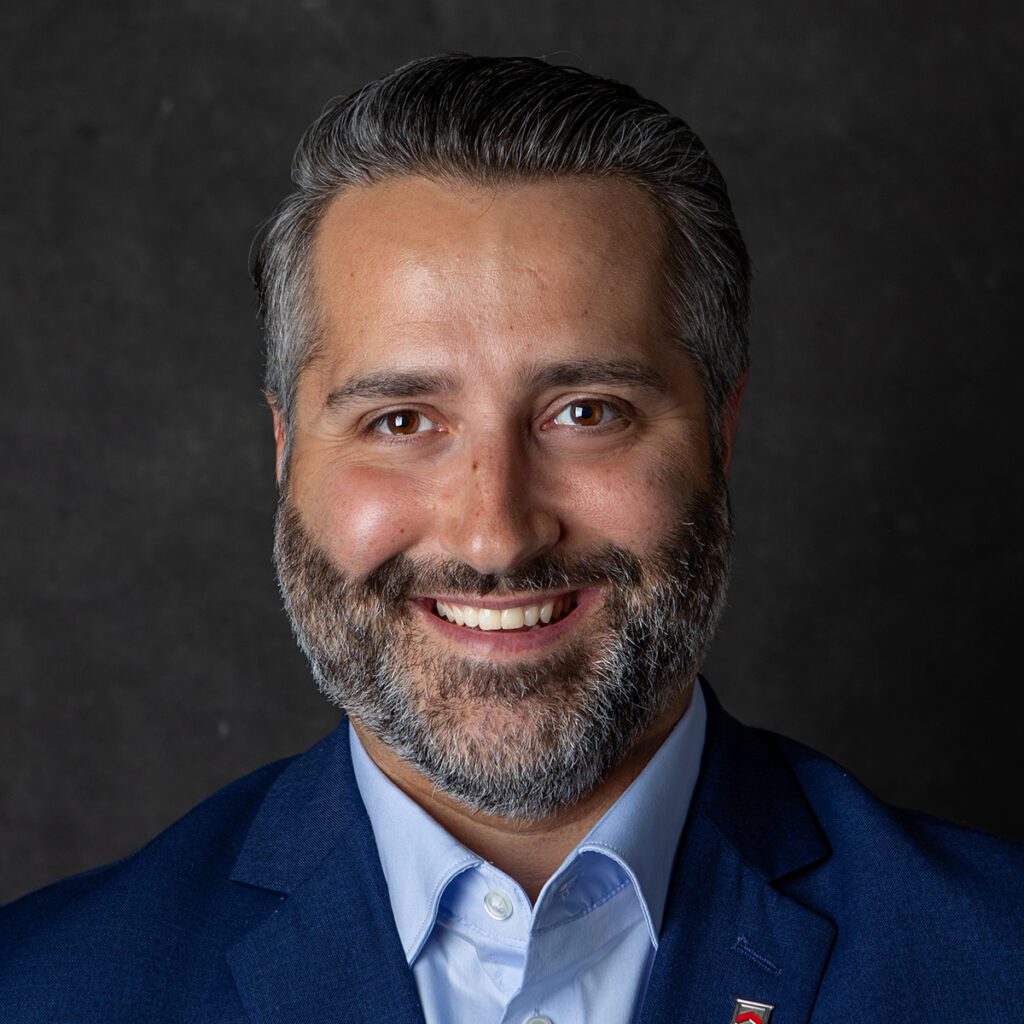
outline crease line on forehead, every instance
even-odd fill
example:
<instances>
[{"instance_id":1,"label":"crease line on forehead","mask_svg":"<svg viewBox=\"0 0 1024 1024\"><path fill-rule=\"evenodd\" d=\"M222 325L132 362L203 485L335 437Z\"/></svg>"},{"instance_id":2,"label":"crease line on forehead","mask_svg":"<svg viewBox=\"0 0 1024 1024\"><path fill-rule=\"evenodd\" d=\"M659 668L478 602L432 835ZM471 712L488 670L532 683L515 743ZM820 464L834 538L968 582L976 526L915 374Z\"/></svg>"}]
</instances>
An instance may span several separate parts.
<instances>
[{"instance_id":1,"label":"crease line on forehead","mask_svg":"<svg viewBox=\"0 0 1024 1024\"><path fill-rule=\"evenodd\" d=\"M575 386L590 384L603 384L642 388L662 392L668 391L668 382L655 368L645 363L626 360L583 359L572 359L538 363L523 371L519 376L522 384L536 389L552 387Z\"/></svg>"}]
</instances>

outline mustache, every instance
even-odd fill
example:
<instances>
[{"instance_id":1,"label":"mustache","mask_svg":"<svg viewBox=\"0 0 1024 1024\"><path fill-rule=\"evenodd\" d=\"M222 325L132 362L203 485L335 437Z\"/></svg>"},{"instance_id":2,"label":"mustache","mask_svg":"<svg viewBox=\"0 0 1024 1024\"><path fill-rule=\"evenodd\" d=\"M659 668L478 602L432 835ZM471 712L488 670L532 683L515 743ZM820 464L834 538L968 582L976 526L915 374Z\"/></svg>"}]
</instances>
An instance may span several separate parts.
<instances>
[{"instance_id":1,"label":"mustache","mask_svg":"<svg viewBox=\"0 0 1024 1024\"><path fill-rule=\"evenodd\" d=\"M603 582L625 587L638 585L642 576L642 563L635 554L619 546L606 544L577 555L541 555L531 562L508 572L485 574L460 561L438 558L416 559L403 553L396 555L371 571L361 583L366 591L386 602L402 601L414 595L451 594L484 597L561 590L572 590Z\"/></svg>"},{"instance_id":2,"label":"mustache","mask_svg":"<svg viewBox=\"0 0 1024 1024\"><path fill-rule=\"evenodd\" d=\"M607 541L581 553L544 553L525 565L503 573L485 574L455 559L433 558L417 559L404 553L397 554L367 574L361 585L365 593L394 604L416 595L449 594L482 597L500 597L534 591L573 590L607 581L620 594L643 585L648 574L671 576L682 570L691 577L696 564L706 559L709 539L722 534L731 539L731 508L723 481L708 491L695 494L686 521L675 521L659 549L645 560L627 548Z\"/></svg>"}]
</instances>

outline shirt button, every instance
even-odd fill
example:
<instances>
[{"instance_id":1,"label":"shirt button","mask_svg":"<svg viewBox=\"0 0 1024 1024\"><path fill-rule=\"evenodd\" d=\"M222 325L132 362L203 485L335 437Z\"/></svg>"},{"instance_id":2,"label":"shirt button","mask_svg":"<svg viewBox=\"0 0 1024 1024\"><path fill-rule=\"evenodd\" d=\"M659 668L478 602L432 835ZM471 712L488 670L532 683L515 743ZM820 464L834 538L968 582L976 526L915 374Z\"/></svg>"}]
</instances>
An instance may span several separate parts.
<instances>
[{"instance_id":1,"label":"shirt button","mask_svg":"<svg viewBox=\"0 0 1024 1024\"><path fill-rule=\"evenodd\" d=\"M532 1016L526 1020L525 1024L552 1024L551 1018L544 1016Z\"/></svg>"},{"instance_id":2,"label":"shirt button","mask_svg":"<svg viewBox=\"0 0 1024 1024\"><path fill-rule=\"evenodd\" d=\"M486 894L483 901L485 909L492 918L499 921L503 921L509 918L513 912L513 903L505 893L493 889Z\"/></svg>"}]
</instances>

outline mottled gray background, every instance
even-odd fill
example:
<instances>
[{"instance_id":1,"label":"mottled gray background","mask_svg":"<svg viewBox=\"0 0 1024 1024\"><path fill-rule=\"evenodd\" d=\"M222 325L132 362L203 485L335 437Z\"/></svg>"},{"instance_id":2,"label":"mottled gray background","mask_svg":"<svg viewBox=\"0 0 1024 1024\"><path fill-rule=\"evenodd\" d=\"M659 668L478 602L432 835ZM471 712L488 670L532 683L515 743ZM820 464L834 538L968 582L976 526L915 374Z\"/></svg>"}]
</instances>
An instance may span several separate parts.
<instances>
[{"instance_id":1,"label":"mottled gray background","mask_svg":"<svg viewBox=\"0 0 1024 1024\"><path fill-rule=\"evenodd\" d=\"M597 2L422 0L377 4L345 0L174 0L112 4L7 1L0 26L3 454L0 724L0 899L129 852L226 780L307 746L337 720L313 689L280 610L269 559L274 502L270 426L260 395L261 351L246 268L250 238L287 188L290 153L302 129L328 99L419 55L445 50L544 55L629 81L689 119L724 169L757 267L754 365L733 479L739 536L731 604L707 671L729 709L828 751L889 800L1024 840L1019 752L1020 386L1016 317L1021 273L1021 5L877 2Z\"/></svg>"}]
</instances>

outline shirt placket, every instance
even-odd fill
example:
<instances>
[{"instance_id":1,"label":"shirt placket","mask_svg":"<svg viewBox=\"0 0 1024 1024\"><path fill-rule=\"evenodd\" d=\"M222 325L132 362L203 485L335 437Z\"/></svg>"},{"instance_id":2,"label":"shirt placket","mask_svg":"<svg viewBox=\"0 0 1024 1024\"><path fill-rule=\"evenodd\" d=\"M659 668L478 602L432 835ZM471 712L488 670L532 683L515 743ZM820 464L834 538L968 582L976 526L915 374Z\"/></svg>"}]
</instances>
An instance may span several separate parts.
<instances>
[{"instance_id":1,"label":"shirt placket","mask_svg":"<svg viewBox=\"0 0 1024 1024\"><path fill-rule=\"evenodd\" d=\"M645 945L649 946L644 919L632 884L617 883L607 874L589 888L589 899L582 910L579 902L568 897L574 887L570 880L583 877L574 869L568 885L554 885L534 914L534 925L527 950L522 988L507 1005L501 1024L593 1024L599 1006L602 1021L629 1024L632 997L618 998L633 982L629 971L624 978L614 969L622 941L630 942L634 950L628 962L642 963L645 957ZM538 921L549 922L538 927Z\"/></svg>"},{"instance_id":2,"label":"shirt placket","mask_svg":"<svg viewBox=\"0 0 1024 1024\"><path fill-rule=\"evenodd\" d=\"M501 873L477 867L463 877L457 891L446 895L439 912L439 918L445 926L473 946L481 969L495 987L498 1004L503 1007L522 986L530 928L531 912L529 901L519 886Z\"/></svg>"}]
</instances>

